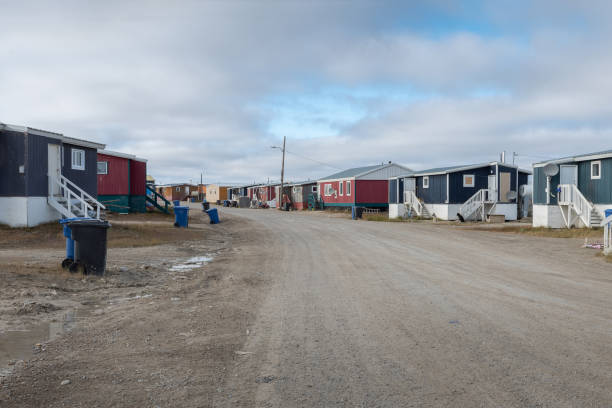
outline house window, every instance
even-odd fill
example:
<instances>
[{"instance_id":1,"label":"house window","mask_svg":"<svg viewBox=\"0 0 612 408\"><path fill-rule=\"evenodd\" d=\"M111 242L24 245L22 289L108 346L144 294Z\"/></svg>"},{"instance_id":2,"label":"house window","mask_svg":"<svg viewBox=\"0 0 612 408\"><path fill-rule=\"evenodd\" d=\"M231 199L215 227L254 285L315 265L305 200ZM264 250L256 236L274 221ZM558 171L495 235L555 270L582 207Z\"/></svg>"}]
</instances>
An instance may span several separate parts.
<instances>
[{"instance_id":1,"label":"house window","mask_svg":"<svg viewBox=\"0 0 612 408\"><path fill-rule=\"evenodd\" d=\"M176 192L180 192L181 191L181 187L176 187Z\"/></svg>"},{"instance_id":2,"label":"house window","mask_svg":"<svg viewBox=\"0 0 612 408\"><path fill-rule=\"evenodd\" d=\"M464 175L463 176L463 187L475 187L475 177L474 175L470 175L466 174Z\"/></svg>"},{"instance_id":3,"label":"house window","mask_svg":"<svg viewBox=\"0 0 612 408\"><path fill-rule=\"evenodd\" d=\"M339 195L341 196L343 195L343 191L344 181L340 181L339 184Z\"/></svg>"},{"instance_id":4,"label":"house window","mask_svg":"<svg viewBox=\"0 0 612 408\"><path fill-rule=\"evenodd\" d=\"M71 149L72 164L71 168L77 170L85 170L85 151L80 149Z\"/></svg>"},{"instance_id":5,"label":"house window","mask_svg":"<svg viewBox=\"0 0 612 408\"><path fill-rule=\"evenodd\" d=\"M324 195L327 196L331 196L332 194L332 185L330 184L325 184L324 187Z\"/></svg>"},{"instance_id":6,"label":"house window","mask_svg":"<svg viewBox=\"0 0 612 408\"><path fill-rule=\"evenodd\" d=\"M97 174L101 174L105 175L108 174L108 162L104 161L100 162L97 162Z\"/></svg>"},{"instance_id":7,"label":"house window","mask_svg":"<svg viewBox=\"0 0 612 408\"><path fill-rule=\"evenodd\" d=\"M429 188L429 176L424 176L423 179L423 188Z\"/></svg>"},{"instance_id":8,"label":"house window","mask_svg":"<svg viewBox=\"0 0 612 408\"><path fill-rule=\"evenodd\" d=\"M311 190L313 193L317 193L318 189L317 186L312 186Z\"/></svg>"},{"instance_id":9,"label":"house window","mask_svg":"<svg viewBox=\"0 0 612 408\"><path fill-rule=\"evenodd\" d=\"M351 195L351 182L350 180L346 182L346 195L349 196Z\"/></svg>"},{"instance_id":10,"label":"house window","mask_svg":"<svg viewBox=\"0 0 612 408\"><path fill-rule=\"evenodd\" d=\"M601 161L592 161L591 164L591 179L601 179Z\"/></svg>"}]
</instances>

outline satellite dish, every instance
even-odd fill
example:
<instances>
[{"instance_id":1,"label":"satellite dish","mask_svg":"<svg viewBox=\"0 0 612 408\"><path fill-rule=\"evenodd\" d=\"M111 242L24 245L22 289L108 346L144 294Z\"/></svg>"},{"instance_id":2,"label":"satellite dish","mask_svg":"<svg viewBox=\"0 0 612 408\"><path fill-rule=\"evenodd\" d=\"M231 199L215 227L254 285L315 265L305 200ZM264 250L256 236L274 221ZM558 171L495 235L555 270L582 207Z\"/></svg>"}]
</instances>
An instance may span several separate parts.
<instances>
[{"instance_id":1,"label":"satellite dish","mask_svg":"<svg viewBox=\"0 0 612 408\"><path fill-rule=\"evenodd\" d=\"M559 166L557 164L553 163L550 163L543 167L545 168L543 170L546 177L552 177L558 174L559 170Z\"/></svg>"},{"instance_id":2,"label":"satellite dish","mask_svg":"<svg viewBox=\"0 0 612 408\"><path fill-rule=\"evenodd\" d=\"M516 191L508 191L506 194L506 199L509 200L513 200L517 198L517 194Z\"/></svg>"},{"instance_id":3,"label":"satellite dish","mask_svg":"<svg viewBox=\"0 0 612 408\"><path fill-rule=\"evenodd\" d=\"M532 185L530 185L524 184L519 187L519 194L522 198L523 197L527 195L531 195L532 193Z\"/></svg>"}]
</instances>

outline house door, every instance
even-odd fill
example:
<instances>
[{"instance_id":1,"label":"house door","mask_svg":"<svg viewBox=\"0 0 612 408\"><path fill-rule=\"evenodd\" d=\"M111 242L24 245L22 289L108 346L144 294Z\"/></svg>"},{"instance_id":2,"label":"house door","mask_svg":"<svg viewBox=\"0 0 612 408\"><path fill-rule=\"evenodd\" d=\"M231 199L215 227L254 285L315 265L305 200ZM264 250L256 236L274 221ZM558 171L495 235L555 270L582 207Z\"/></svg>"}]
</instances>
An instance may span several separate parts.
<instances>
[{"instance_id":1,"label":"house door","mask_svg":"<svg viewBox=\"0 0 612 408\"><path fill-rule=\"evenodd\" d=\"M508 202L508 193L510 192L511 188L511 174L508 172L501 172L500 175L500 196L499 198L501 202Z\"/></svg>"},{"instance_id":2,"label":"house door","mask_svg":"<svg viewBox=\"0 0 612 408\"><path fill-rule=\"evenodd\" d=\"M577 185L577 175L578 169L576 165L560 165L560 184L570 184Z\"/></svg>"},{"instance_id":3,"label":"house door","mask_svg":"<svg viewBox=\"0 0 612 408\"><path fill-rule=\"evenodd\" d=\"M414 192L416 195L416 179L414 178L405 178L404 181L404 188L402 193L404 202L406 201L405 196L406 196L405 192L410 191Z\"/></svg>"},{"instance_id":4,"label":"house door","mask_svg":"<svg viewBox=\"0 0 612 408\"><path fill-rule=\"evenodd\" d=\"M489 200L496 200L497 196L497 180L496 175L489 175L488 178L488 190L492 191L491 197L489 197Z\"/></svg>"},{"instance_id":5,"label":"house door","mask_svg":"<svg viewBox=\"0 0 612 408\"><path fill-rule=\"evenodd\" d=\"M60 187L54 180L59 180L61 173L61 158L60 151L61 153L60 145L54 144L48 144L48 173L47 171L48 179L48 195L61 195Z\"/></svg>"}]
</instances>

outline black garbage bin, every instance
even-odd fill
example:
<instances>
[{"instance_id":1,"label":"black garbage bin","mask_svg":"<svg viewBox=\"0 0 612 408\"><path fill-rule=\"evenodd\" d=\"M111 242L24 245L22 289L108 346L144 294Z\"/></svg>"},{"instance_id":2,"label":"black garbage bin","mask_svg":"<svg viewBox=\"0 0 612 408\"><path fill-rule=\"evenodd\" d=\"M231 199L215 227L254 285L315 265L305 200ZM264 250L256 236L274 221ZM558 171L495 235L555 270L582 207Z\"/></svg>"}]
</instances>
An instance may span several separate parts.
<instances>
[{"instance_id":1,"label":"black garbage bin","mask_svg":"<svg viewBox=\"0 0 612 408\"><path fill-rule=\"evenodd\" d=\"M84 274L99 275L104 275L106 263L107 245L107 232L110 225L107 221L102 221L94 219L81 219L67 223L71 231L72 238L75 242L74 247L74 262L69 269L72 272L80 272Z\"/></svg>"}]
</instances>

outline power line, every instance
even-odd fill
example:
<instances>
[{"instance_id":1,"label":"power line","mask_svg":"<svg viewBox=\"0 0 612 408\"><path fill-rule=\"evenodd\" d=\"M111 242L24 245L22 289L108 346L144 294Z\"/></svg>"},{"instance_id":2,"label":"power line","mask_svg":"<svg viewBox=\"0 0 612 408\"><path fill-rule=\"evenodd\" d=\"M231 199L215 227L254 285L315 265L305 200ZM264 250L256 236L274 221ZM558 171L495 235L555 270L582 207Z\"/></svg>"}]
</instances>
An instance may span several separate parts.
<instances>
[{"instance_id":1,"label":"power line","mask_svg":"<svg viewBox=\"0 0 612 408\"><path fill-rule=\"evenodd\" d=\"M319 161L315 159L309 158L293 152L286 150L286 152L297 156L304 159L309 160L328 167L338 170L342 170L342 169L329 164L324 162Z\"/></svg>"}]
</instances>

